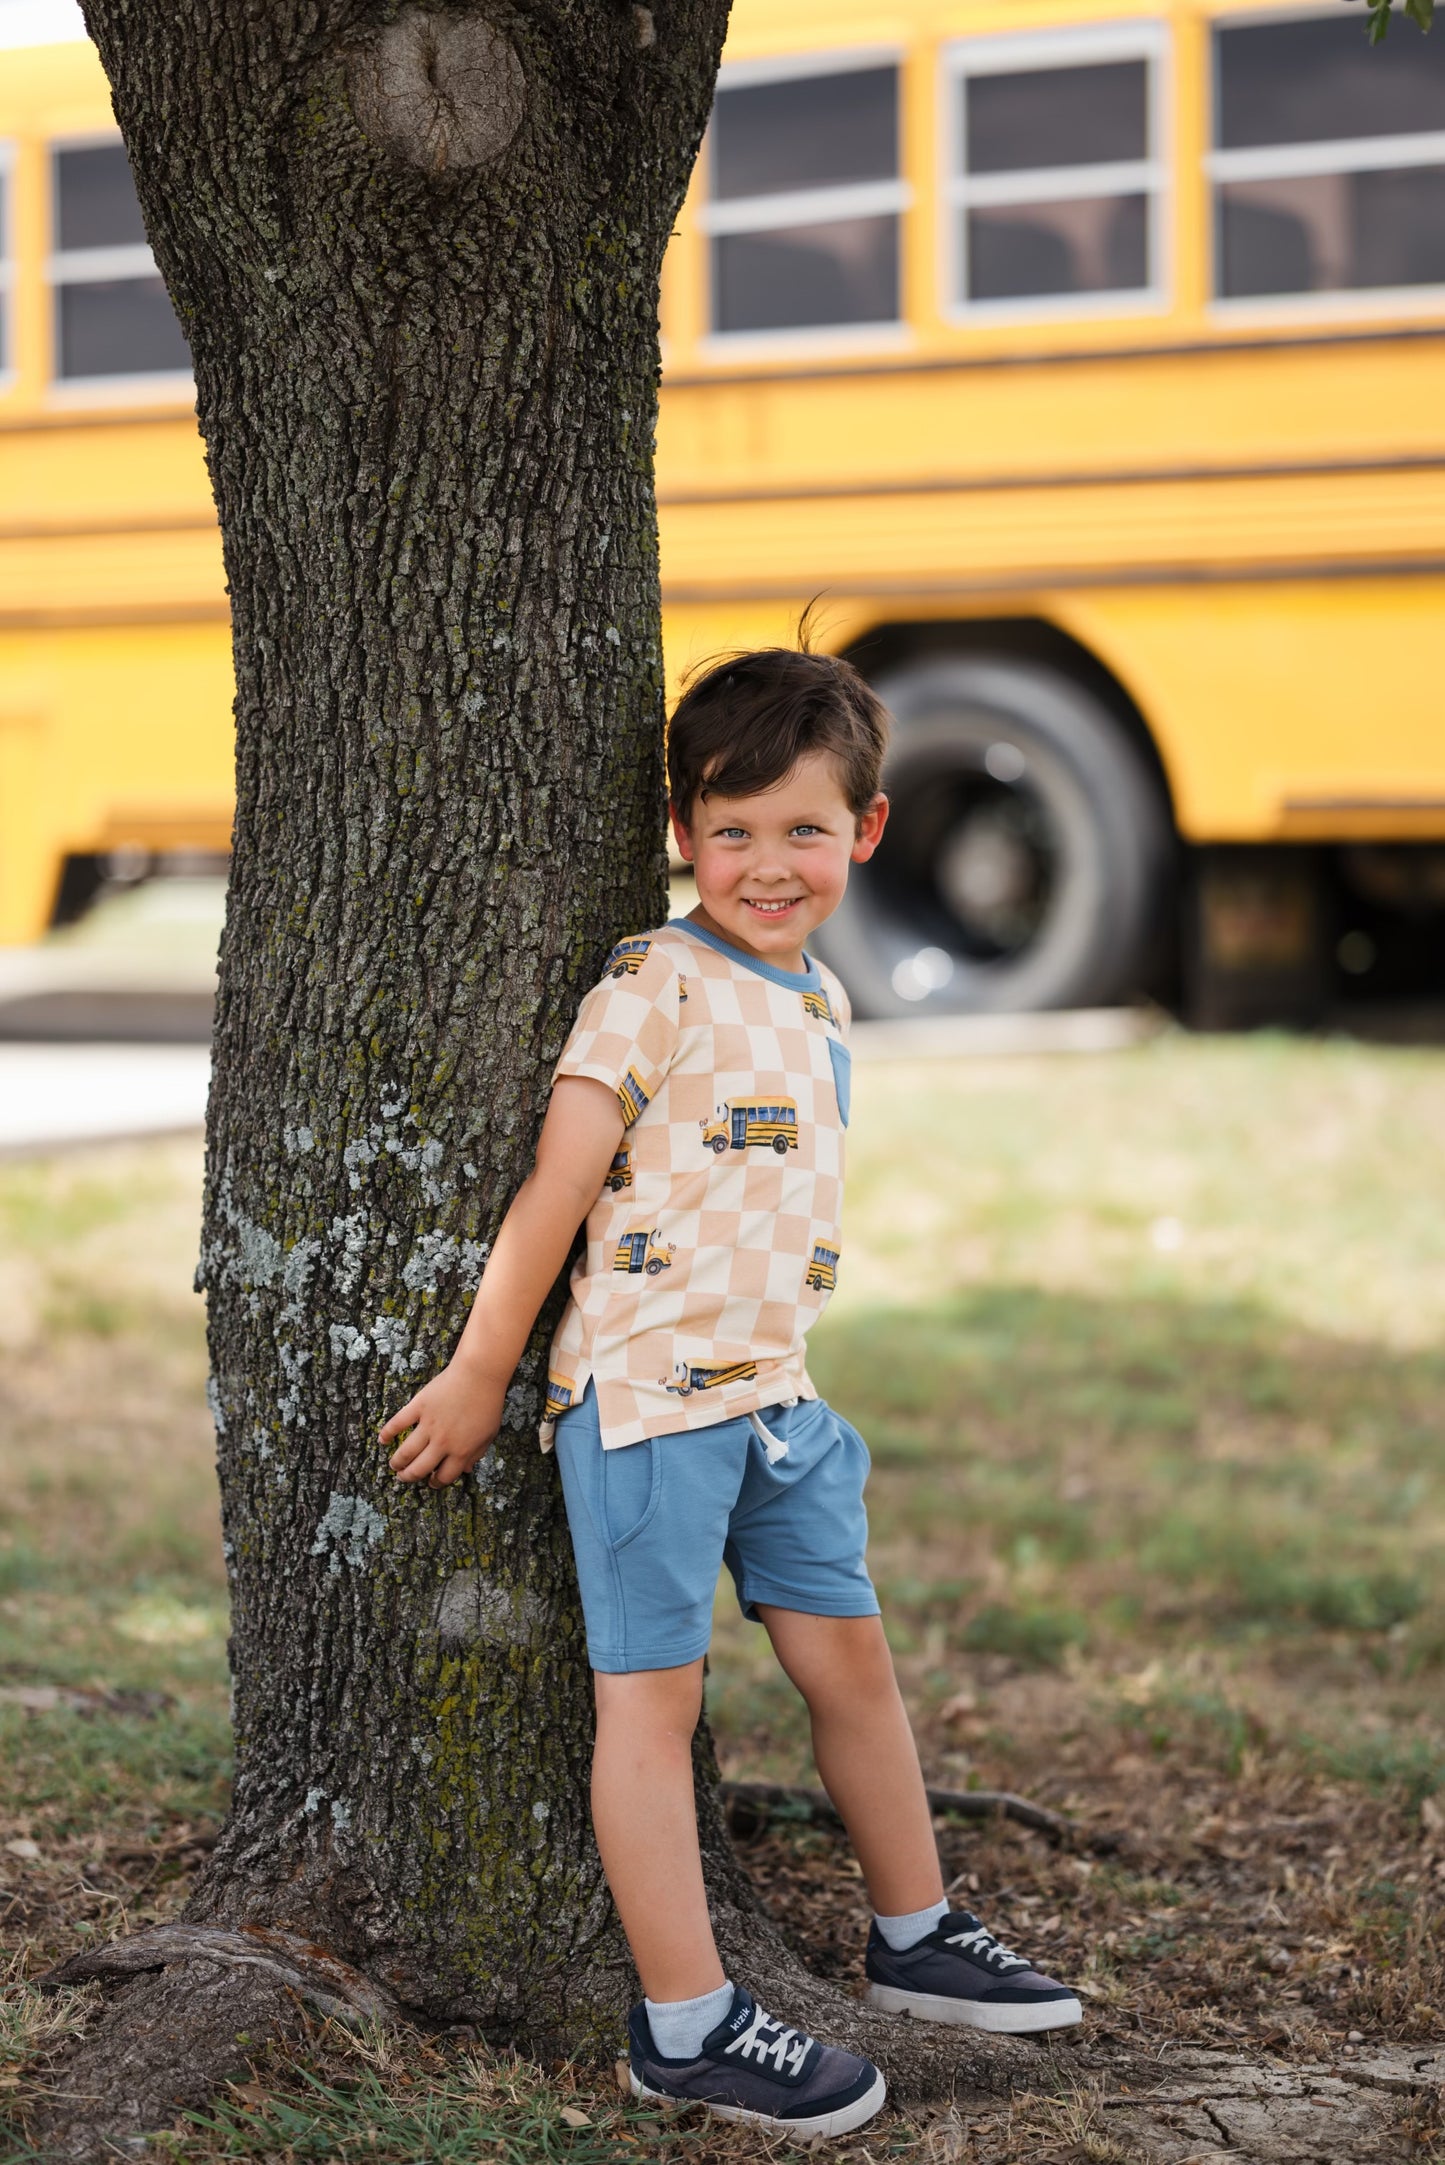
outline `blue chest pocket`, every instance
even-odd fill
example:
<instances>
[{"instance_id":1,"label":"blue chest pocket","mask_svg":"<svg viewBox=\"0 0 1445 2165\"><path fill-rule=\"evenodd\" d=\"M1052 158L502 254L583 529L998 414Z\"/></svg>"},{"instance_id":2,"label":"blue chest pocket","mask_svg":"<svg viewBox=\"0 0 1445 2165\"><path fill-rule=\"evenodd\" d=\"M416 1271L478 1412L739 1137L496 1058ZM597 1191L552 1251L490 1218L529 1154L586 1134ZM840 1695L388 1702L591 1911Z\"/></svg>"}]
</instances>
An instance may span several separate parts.
<instances>
[{"instance_id":1,"label":"blue chest pocket","mask_svg":"<svg viewBox=\"0 0 1445 2165\"><path fill-rule=\"evenodd\" d=\"M851 1055L847 1046L831 1037L827 1041L832 1065L835 1088L842 1124L846 1127L849 1122L850 1109Z\"/></svg>"}]
</instances>

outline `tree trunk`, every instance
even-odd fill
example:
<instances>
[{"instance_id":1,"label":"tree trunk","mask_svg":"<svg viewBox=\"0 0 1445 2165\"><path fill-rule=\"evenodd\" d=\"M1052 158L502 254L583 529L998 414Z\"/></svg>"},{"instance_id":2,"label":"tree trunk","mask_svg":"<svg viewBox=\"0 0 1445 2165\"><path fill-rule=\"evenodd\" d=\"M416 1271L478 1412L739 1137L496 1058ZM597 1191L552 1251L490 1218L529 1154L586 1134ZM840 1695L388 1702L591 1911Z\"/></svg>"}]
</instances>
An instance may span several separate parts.
<instances>
[{"instance_id":1,"label":"tree trunk","mask_svg":"<svg viewBox=\"0 0 1445 2165\"><path fill-rule=\"evenodd\" d=\"M611 941L665 915L661 642L652 473L659 267L708 110L728 0L677 0L653 14L618 0L527 0L475 9L240 0L91 0L87 16L108 72L156 252L193 346L199 411L224 539L235 639L238 798L209 1121L203 1249L232 1628L237 1773L233 1812L189 1914L212 1925L256 1921L320 1941L417 2011L546 2048L614 2044L628 1970L588 1827L591 1688L555 1466L537 1448L549 1307L509 1394L505 1433L475 1478L442 1493L398 1487L375 1440L380 1419L449 1356L490 1237L530 1159L555 1055Z\"/></svg>"}]
</instances>

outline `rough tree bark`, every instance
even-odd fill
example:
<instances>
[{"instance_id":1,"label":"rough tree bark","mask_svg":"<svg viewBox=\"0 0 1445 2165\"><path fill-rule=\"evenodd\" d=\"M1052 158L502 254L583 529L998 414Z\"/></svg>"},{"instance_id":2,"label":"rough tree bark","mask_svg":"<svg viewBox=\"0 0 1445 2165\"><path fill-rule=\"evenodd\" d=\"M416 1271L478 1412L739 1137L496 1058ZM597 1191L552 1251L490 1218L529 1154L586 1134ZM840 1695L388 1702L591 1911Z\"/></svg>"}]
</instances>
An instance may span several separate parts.
<instances>
[{"instance_id":1,"label":"rough tree bark","mask_svg":"<svg viewBox=\"0 0 1445 2165\"><path fill-rule=\"evenodd\" d=\"M209 1120L203 1251L232 1630L237 1775L233 1811L187 1917L220 1937L155 1942L152 1974L128 1982L63 2086L74 2096L108 2091L111 2133L163 2122L307 1996L365 2004L367 1979L391 2005L545 2053L612 2053L632 1980L587 1825L591 1691L557 1480L535 1443L549 1310L509 1394L505 1433L475 1480L443 1493L399 1489L374 1439L380 1417L447 1356L494 1230L534 1142L552 1060L610 942L664 914L660 628L652 474L658 269L706 117L728 0L488 0L480 7L373 0L86 0L158 259L189 335L234 616L238 803ZM706 1738L699 1745L704 1830L721 1934L732 1962L797 2013L866 2039L916 2091L956 2065L976 2082L1005 2081L1013 2056L886 2026L805 1981L766 1926L727 1845ZM54 2154L85 2154L96 2117L71 2104L49 2130Z\"/></svg>"}]
</instances>

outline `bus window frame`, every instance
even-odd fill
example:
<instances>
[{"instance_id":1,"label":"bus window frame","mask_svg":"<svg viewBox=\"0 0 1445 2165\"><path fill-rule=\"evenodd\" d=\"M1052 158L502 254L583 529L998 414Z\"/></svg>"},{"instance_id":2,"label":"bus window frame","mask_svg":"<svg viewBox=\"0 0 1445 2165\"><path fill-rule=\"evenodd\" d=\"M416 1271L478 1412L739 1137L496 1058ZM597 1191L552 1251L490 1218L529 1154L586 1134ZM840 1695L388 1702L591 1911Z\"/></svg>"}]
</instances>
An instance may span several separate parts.
<instances>
[{"instance_id":1,"label":"bus window frame","mask_svg":"<svg viewBox=\"0 0 1445 2165\"><path fill-rule=\"evenodd\" d=\"M47 404L63 408L79 405L194 404L195 390L193 370L162 370L80 376L61 375L60 294L66 284L161 277L149 242L88 249L59 248L59 156L66 151L123 145L121 133L115 129L67 131L45 141L48 251L42 268L50 304L50 370L45 392ZM74 268L77 260L86 266L77 274Z\"/></svg>"},{"instance_id":2,"label":"bus window frame","mask_svg":"<svg viewBox=\"0 0 1445 2165\"><path fill-rule=\"evenodd\" d=\"M903 90L907 52L901 44L876 42L726 61L719 71L715 95L731 89L887 67L895 69L898 104L898 168L894 179L720 200L713 195L713 133L711 117L698 163L703 188L694 219L703 250L701 286L702 328L696 344L699 356L729 361L754 355L864 354L910 346L915 336L905 313L906 259L904 218L914 207L914 190L907 176L906 111ZM818 225L859 217L892 215L898 220L899 295L897 316L857 323L727 331L714 328L713 239L727 234L760 232L785 226ZM748 214L770 205L762 221Z\"/></svg>"},{"instance_id":3,"label":"bus window frame","mask_svg":"<svg viewBox=\"0 0 1445 2165\"><path fill-rule=\"evenodd\" d=\"M1341 19L1338 7L1321 0L1302 5L1252 5L1246 0L1225 0L1209 9L1205 25L1209 42L1204 74L1206 100L1204 164L1208 293L1205 307L1210 320L1222 325L1365 321L1402 315L1428 318L1445 308L1445 282L1422 286L1317 289L1297 294L1226 296L1217 291L1221 268L1220 183L1296 175L1408 169L1417 165L1445 164L1445 131L1383 137L1333 137L1296 145L1220 151L1215 142L1220 100L1218 31L1243 26ZM1437 156L1339 161L1325 153L1426 143L1438 145ZM1359 24L1362 51L1369 57L1364 23Z\"/></svg>"},{"instance_id":4,"label":"bus window frame","mask_svg":"<svg viewBox=\"0 0 1445 2165\"><path fill-rule=\"evenodd\" d=\"M16 180L19 163L17 142L13 137L0 138L0 392L10 391L17 379L18 369L17 355L18 345L15 312L20 282L17 275L17 223L15 201Z\"/></svg>"},{"instance_id":5,"label":"bus window frame","mask_svg":"<svg viewBox=\"0 0 1445 2165\"><path fill-rule=\"evenodd\" d=\"M1169 19L1152 17L974 35L951 40L940 48L938 73L940 170L937 273L941 316L957 327L1155 317L1172 313L1176 308L1173 218L1176 192L1175 43ZM970 76L1088 65L1112 59L1145 61L1150 155L1144 159L1085 166L1029 168L997 175L970 175L964 171L963 85ZM983 300L968 299L966 218L969 208L1088 198L1100 195L1145 196L1150 278L1145 286L1091 292Z\"/></svg>"}]
</instances>

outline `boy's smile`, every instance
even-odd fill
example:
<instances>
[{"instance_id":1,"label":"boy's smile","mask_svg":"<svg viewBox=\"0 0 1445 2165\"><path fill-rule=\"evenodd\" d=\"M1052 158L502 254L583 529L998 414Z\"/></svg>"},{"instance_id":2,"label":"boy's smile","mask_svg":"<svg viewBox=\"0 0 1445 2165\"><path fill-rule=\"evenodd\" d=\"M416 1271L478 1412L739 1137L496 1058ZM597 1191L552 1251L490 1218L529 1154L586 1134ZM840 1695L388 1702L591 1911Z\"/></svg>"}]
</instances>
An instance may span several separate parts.
<instances>
[{"instance_id":1,"label":"boy's smile","mask_svg":"<svg viewBox=\"0 0 1445 2165\"><path fill-rule=\"evenodd\" d=\"M835 911L844 893L851 864L864 862L873 855L886 823L888 804L881 792L860 816L854 813L843 791L836 759L826 752L809 752L773 789L742 798L700 794L686 826L674 807L673 826L679 850L697 874L698 904L690 920L773 966L801 975L807 937Z\"/></svg>"}]
</instances>

